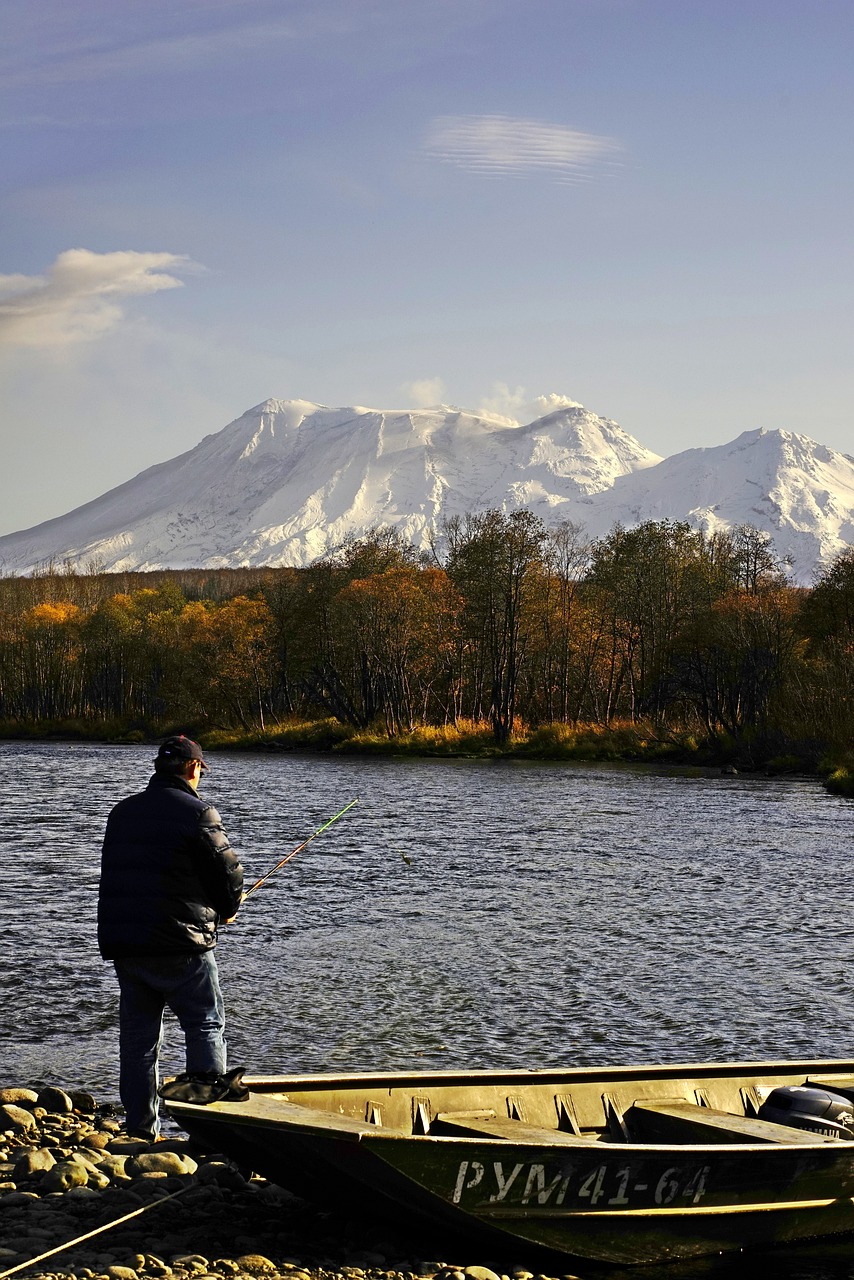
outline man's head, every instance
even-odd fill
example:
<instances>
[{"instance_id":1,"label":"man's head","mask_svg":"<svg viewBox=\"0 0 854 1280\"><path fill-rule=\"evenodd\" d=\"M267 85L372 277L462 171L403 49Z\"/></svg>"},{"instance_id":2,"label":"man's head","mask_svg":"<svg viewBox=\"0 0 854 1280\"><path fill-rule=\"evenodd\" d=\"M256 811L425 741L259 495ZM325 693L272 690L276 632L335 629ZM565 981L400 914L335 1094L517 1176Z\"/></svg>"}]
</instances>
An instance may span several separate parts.
<instances>
[{"instance_id":1,"label":"man's head","mask_svg":"<svg viewBox=\"0 0 854 1280\"><path fill-rule=\"evenodd\" d=\"M154 762L156 772L181 777L195 787L198 783L201 774L207 770L202 751L198 743L183 735L169 737L161 744Z\"/></svg>"}]
</instances>

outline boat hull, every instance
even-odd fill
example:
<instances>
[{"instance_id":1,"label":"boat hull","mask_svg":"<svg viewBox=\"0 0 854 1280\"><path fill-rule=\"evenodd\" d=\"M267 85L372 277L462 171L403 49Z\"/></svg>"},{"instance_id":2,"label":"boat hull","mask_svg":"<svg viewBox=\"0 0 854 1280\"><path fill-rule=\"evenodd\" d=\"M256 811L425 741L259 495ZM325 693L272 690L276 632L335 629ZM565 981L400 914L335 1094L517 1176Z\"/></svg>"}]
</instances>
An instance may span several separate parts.
<instances>
[{"instance_id":1,"label":"boat hull","mask_svg":"<svg viewBox=\"0 0 854 1280\"><path fill-rule=\"evenodd\" d=\"M518 1248L519 1242L573 1259L622 1264L653 1263L854 1231L854 1144L794 1134L790 1141L744 1142L640 1142L607 1132L608 1106L631 1118L628 1099L666 1097L678 1081L682 1093L713 1092L722 1077L731 1091L829 1073L854 1075L854 1063L767 1064L761 1073L738 1064L692 1069L690 1076L667 1075L677 1068L617 1069L604 1072L527 1073L456 1076L303 1077L263 1082L247 1103L209 1107L170 1104L170 1110L192 1136L300 1194L347 1213L366 1207L392 1209L395 1220L429 1221L461 1234ZM486 1101L493 1113L498 1095L534 1112L543 1099L576 1098L582 1119L593 1116L591 1099L597 1090L603 1123L598 1134L555 1130L551 1141L536 1141L537 1127L527 1126L524 1140L442 1134L442 1114L469 1115L458 1104ZM401 1094L411 1116L433 1118L423 1133L403 1129ZM538 1091L527 1098L526 1082Z\"/></svg>"}]
</instances>

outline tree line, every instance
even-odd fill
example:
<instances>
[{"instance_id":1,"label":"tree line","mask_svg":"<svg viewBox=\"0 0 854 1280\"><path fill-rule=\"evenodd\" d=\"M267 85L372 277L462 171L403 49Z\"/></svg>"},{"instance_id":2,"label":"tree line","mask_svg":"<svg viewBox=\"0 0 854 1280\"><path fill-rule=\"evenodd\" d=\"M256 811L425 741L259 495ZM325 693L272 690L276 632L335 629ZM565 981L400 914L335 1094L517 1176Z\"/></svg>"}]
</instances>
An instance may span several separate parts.
<instances>
[{"instance_id":1,"label":"tree line","mask_svg":"<svg viewBox=\"0 0 854 1280\"><path fill-rule=\"evenodd\" d=\"M52 566L33 576L0 578L0 721L20 725L81 721L158 731L168 725L265 731L287 719L332 717L345 724L398 737L422 725L487 724L497 744L505 744L521 726L645 723L660 733L686 729L711 742L792 746L808 754L847 746L854 725L849 689L854 649L854 550L839 556L808 589L791 585L769 537L750 526L709 534L674 521L649 522L593 540L569 522L548 528L532 512L491 510L447 521L429 554L416 551L390 529L374 530L309 567L110 574Z\"/></svg>"}]
</instances>

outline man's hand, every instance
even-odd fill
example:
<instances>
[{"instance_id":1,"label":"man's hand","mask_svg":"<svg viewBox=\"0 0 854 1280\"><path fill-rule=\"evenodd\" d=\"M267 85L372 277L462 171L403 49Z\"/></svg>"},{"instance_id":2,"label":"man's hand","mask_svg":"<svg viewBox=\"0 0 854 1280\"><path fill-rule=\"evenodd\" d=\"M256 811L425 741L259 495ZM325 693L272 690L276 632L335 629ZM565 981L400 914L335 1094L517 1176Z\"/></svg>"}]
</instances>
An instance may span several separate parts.
<instances>
[{"instance_id":1,"label":"man's hand","mask_svg":"<svg viewBox=\"0 0 854 1280\"><path fill-rule=\"evenodd\" d=\"M222 925L227 925L233 923L237 916L237 911L235 914L228 918L221 921ZM246 891L241 893L240 902L241 906L247 895Z\"/></svg>"}]
</instances>

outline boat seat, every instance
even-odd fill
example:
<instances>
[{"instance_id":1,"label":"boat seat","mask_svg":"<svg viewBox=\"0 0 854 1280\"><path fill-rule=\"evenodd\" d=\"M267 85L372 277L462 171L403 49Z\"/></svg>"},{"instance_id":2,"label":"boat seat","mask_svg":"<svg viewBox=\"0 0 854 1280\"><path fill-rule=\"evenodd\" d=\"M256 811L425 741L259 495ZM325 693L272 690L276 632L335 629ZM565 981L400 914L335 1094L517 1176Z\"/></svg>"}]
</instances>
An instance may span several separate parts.
<instances>
[{"instance_id":1,"label":"boat seat","mask_svg":"<svg viewBox=\"0 0 854 1280\"><path fill-rule=\"evenodd\" d=\"M499 1117L485 1113L451 1113L437 1113L430 1129L431 1135L448 1136L482 1137L521 1143L535 1143L540 1145L585 1146L598 1142L597 1138L576 1135L561 1130L529 1125L519 1120Z\"/></svg>"},{"instance_id":2,"label":"boat seat","mask_svg":"<svg viewBox=\"0 0 854 1280\"><path fill-rule=\"evenodd\" d=\"M634 1135L644 1141L741 1144L754 1143L811 1144L834 1142L839 1140L782 1125L717 1110L685 1100L637 1101L626 1115Z\"/></svg>"},{"instance_id":3,"label":"boat seat","mask_svg":"<svg viewBox=\"0 0 854 1280\"><path fill-rule=\"evenodd\" d=\"M854 1076L848 1075L835 1077L831 1075L824 1075L820 1077L808 1077L805 1083L811 1087L823 1088L842 1095L850 1100L854 1101Z\"/></svg>"},{"instance_id":4,"label":"boat seat","mask_svg":"<svg viewBox=\"0 0 854 1280\"><path fill-rule=\"evenodd\" d=\"M215 1103L200 1109L199 1105L169 1101L169 1111L179 1118L182 1114L197 1115L202 1110L204 1120L227 1123L237 1119L249 1129L254 1126L274 1126L282 1121L297 1130L329 1131L358 1140L362 1136L390 1135L410 1136L407 1130L390 1126L381 1126L368 1121L321 1109L294 1103L287 1099L255 1093L242 1103Z\"/></svg>"}]
</instances>

